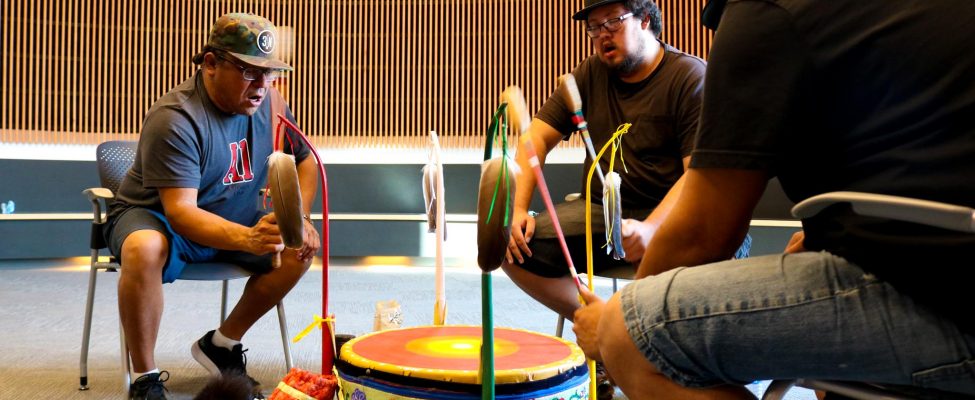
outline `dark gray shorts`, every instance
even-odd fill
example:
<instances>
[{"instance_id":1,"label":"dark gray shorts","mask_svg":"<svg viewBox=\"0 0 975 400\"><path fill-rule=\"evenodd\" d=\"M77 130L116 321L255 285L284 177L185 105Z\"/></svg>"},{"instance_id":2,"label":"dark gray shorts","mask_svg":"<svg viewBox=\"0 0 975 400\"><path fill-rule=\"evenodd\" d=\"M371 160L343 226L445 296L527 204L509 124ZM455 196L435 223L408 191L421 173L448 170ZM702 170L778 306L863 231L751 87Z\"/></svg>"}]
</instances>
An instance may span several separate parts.
<instances>
[{"instance_id":1,"label":"dark gray shorts","mask_svg":"<svg viewBox=\"0 0 975 400\"><path fill-rule=\"evenodd\" d=\"M528 244L532 252L532 257L525 257L525 262L519 265L525 270L542 277L555 278L569 275L567 264L560 245L549 213L543 212L536 217L535 235ZM580 199L555 205L559 223L563 231L572 261L578 273L587 273L585 233L585 199ZM616 260L605 251L605 231L602 204L592 204L591 208L592 214L591 221L593 236L593 265L594 273L624 265L633 265L635 274L636 266L624 260ZM623 218L644 220L652 210L623 210Z\"/></svg>"},{"instance_id":2,"label":"dark gray shorts","mask_svg":"<svg viewBox=\"0 0 975 400\"><path fill-rule=\"evenodd\" d=\"M520 267L536 275L549 278L556 278L568 275L568 268L549 213L543 212L536 217L535 235L528 244L533 256L525 258ZM585 199L580 199L555 205L559 223L563 231L572 261L577 273L587 273L585 229ZM617 260L607 254L603 209L601 204L591 204L591 221L593 237L593 273L597 275L602 271L622 266L631 265L635 274L637 266L624 260ZM645 220L653 210L647 209L623 209L622 218L627 219ZM751 237L747 234L734 258L747 258L750 252Z\"/></svg>"}]
</instances>

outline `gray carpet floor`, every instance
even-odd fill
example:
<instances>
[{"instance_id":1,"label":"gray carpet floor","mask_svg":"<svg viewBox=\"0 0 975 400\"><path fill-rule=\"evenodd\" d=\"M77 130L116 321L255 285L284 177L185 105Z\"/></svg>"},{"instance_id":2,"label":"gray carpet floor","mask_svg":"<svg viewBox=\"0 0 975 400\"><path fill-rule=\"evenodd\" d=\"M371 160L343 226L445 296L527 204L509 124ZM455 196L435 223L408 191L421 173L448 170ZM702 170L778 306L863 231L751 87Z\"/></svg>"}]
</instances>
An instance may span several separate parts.
<instances>
[{"instance_id":1,"label":"gray carpet floor","mask_svg":"<svg viewBox=\"0 0 975 400\"><path fill-rule=\"evenodd\" d=\"M116 298L117 273L99 273L96 293L88 368L89 391L78 391L80 345L89 270L85 259L48 261L5 261L0 264L0 321L4 321L5 329L0 329L0 399L123 399ZM429 259L386 260L385 265L363 266L363 260L337 260L330 264L330 311L335 313L337 333L362 334L372 331L375 305L378 301L395 300L401 304L404 326L429 325L432 321L434 281L432 263ZM189 351L191 343L216 326L219 320L220 282L179 281L165 286L166 305L156 351L157 365L171 374L167 387L172 399L189 399L204 386L208 378L205 372L192 358ZM501 272L493 274L495 325L554 333L556 316L523 293ZM258 322L244 338L250 373L267 387L275 385L286 372L276 317L273 311ZM480 325L480 271L473 265L460 265L454 260L446 270L446 288L448 308L447 324ZM314 314L320 313L322 273L320 268L313 268L285 300L289 331L292 336L311 322ZM295 366L314 371L320 369L321 337L314 334L292 346ZM597 293L605 297L612 293L611 280L599 279L596 284ZM236 300L244 284L242 280L230 283L230 298ZM794 391L791 400L815 399L809 391ZM765 385L761 382L749 387L759 394ZM566 340L575 340L569 325L566 329Z\"/></svg>"}]
</instances>

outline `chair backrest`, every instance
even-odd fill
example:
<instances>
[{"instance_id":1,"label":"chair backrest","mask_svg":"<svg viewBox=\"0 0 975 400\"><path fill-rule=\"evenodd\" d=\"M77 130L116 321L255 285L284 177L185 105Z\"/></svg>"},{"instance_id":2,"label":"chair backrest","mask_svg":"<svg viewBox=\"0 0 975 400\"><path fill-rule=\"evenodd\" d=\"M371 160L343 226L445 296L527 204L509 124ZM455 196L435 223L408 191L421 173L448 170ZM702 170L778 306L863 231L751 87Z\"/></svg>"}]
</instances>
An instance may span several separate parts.
<instances>
[{"instance_id":1,"label":"chair backrest","mask_svg":"<svg viewBox=\"0 0 975 400\"><path fill-rule=\"evenodd\" d=\"M109 141L99 144L96 150L96 157L101 186L108 189L113 193L116 193L122 180L134 161L137 149L138 142L134 141Z\"/></svg>"},{"instance_id":2,"label":"chair backrest","mask_svg":"<svg viewBox=\"0 0 975 400\"><path fill-rule=\"evenodd\" d=\"M808 218L815 215L828 206L839 203L849 203L856 213L863 216L869 216L910 222L969 233L975 233L975 209L968 207L937 202L896 196L856 192L841 191L826 193L811 197L797 204L791 212L798 218Z\"/></svg>"}]
</instances>

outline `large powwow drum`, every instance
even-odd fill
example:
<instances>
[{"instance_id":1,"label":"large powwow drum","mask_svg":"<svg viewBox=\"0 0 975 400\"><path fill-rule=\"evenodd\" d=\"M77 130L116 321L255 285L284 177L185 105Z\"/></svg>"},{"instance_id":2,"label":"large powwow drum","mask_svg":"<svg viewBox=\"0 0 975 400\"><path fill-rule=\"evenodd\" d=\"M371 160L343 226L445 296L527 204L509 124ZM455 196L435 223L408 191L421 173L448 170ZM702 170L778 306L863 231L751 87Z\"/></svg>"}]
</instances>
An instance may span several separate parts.
<instances>
[{"instance_id":1,"label":"large powwow drum","mask_svg":"<svg viewBox=\"0 0 975 400\"><path fill-rule=\"evenodd\" d=\"M342 346L337 366L341 399L363 400L388 399L480 399L479 357L481 342L481 326L425 326L377 332L353 339ZM583 400L588 398L589 378L584 356L580 348L572 343L559 338L529 331L506 328L495 328L496 399L572 399Z\"/></svg>"}]
</instances>

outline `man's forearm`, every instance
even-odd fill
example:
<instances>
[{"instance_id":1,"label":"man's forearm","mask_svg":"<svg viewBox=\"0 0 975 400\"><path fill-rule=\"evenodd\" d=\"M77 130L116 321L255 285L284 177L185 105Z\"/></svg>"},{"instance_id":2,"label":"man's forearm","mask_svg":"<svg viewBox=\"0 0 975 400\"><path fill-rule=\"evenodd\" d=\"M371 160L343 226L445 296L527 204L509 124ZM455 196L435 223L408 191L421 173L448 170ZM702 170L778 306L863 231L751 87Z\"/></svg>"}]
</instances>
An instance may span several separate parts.
<instances>
[{"instance_id":1,"label":"man's forearm","mask_svg":"<svg viewBox=\"0 0 975 400\"><path fill-rule=\"evenodd\" d=\"M527 135L520 141L518 150L516 152L515 161L519 165L521 172L516 178L516 187L514 199L514 210L520 210L527 211L531 201L537 182L527 155L527 147L532 139L530 135ZM546 151L540 153L538 144L533 144L540 163L544 166L544 159Z\"/></svg>"},{"instance_id":2,"label":"man's forearm","mask_svg":"<svg viewBox=\"0 0 975 400\"><path fill-rule=\"evenodd\" d=\"M685 179L683 176L677 180L667 193L664 198L647 217L644 221L654 231L660 228L661 225L673 209L677 202L683 189Z\"/></svg>"},{"instance_id":3,"label":"man's forearm","mask_svg":"<svg viewBox=\"0 0 975 400\"><path fill-rule=\"evenodd\" d=\"M684 182L679 198L651 240L636 276L640 278L661 273L680 266L693 266L730 258L747 233L751 213L763 192L768 178L764 171L755 170L707 169L690 169L682 178Z\"/></svg>"},{"instance_id":4,"label":"man's forearm","mask_svg":"<svg viewBox=\"0 0 975 400\"><path fill-rule=\"evenodd\" d=\"M171 212L168 209L166 214L175 232L192 241L209 247L224 250L247 251L246 239L248 227L235 223L193 205L180 208Z\"/></svg>"}]
</instances>

